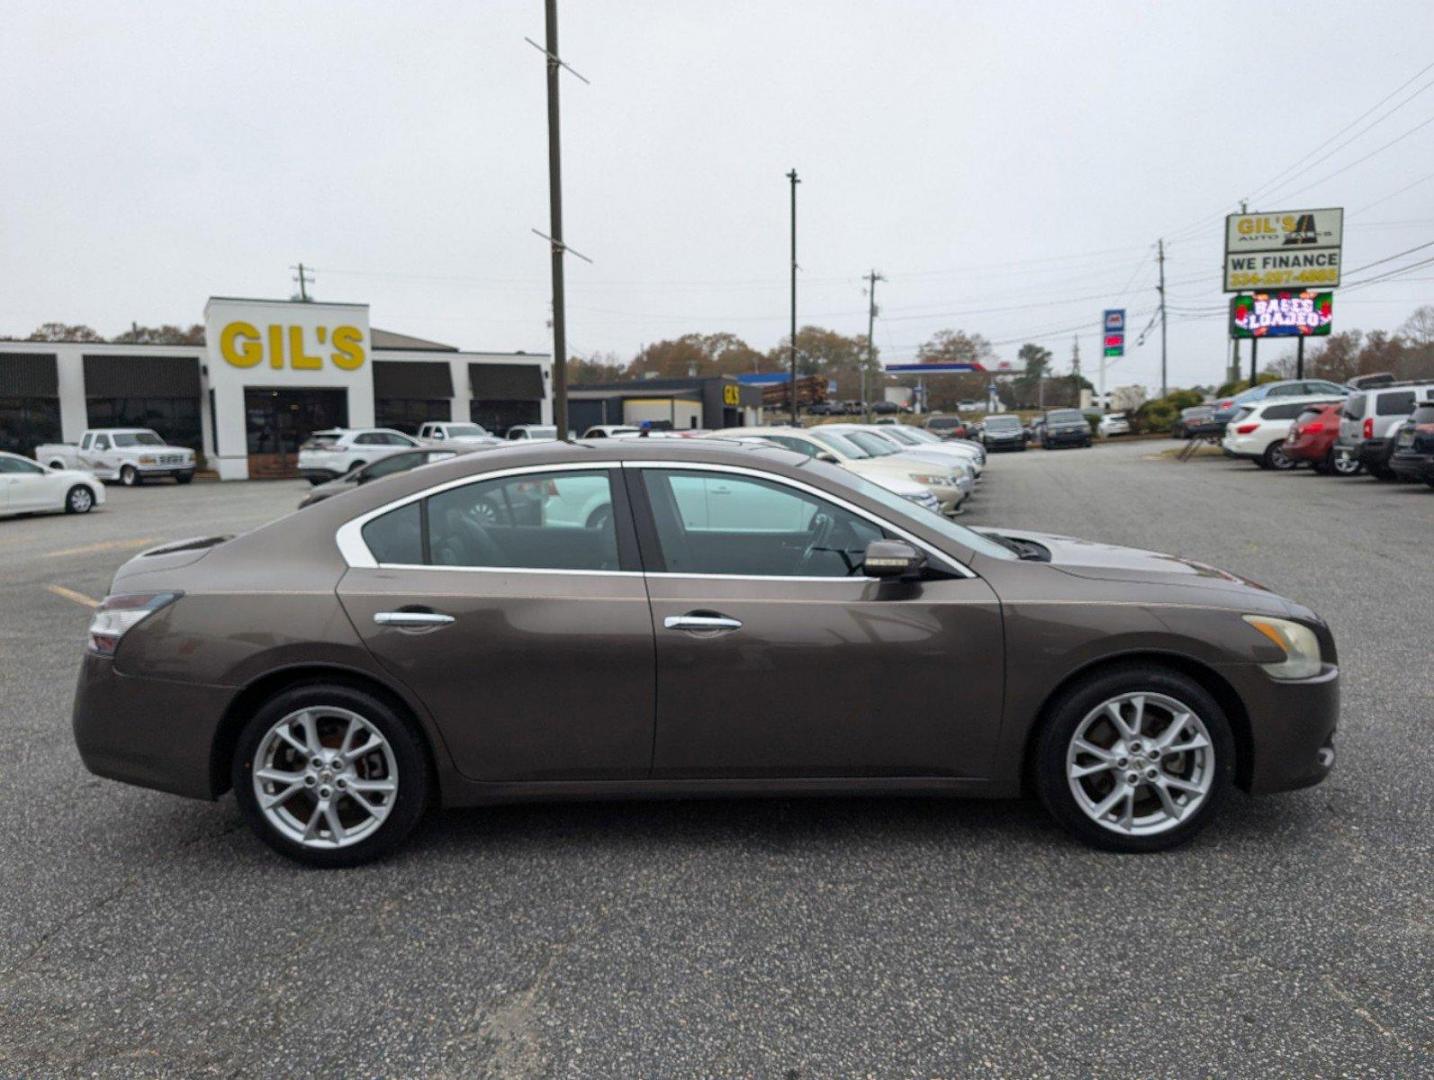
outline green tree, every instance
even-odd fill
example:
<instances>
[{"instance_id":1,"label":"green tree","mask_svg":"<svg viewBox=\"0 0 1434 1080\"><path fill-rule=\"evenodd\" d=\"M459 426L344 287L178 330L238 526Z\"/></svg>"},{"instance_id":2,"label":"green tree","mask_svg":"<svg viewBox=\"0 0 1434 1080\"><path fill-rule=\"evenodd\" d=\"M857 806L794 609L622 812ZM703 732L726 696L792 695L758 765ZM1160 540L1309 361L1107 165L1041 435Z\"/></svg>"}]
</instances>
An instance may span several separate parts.
<instances>
[{"instance_id":1,"label":"green tree","mask_svg":"<svg viewBox=\"0 0 1434 1080\"><path fill-rule=\"evenodd\" d=\"M995 365L996 355L988 340L981 335L960 330L945 329L936 332L918 348L917 362L955 362L978 363L989 370ZM960 400L967 399L985 400L988 376L978 373L965 374L944 374L927 378L927 402L932 411L955 411ZM903 385L914 385L918 379L915 375L900 379Z\"/></svg>"}]
</instances>

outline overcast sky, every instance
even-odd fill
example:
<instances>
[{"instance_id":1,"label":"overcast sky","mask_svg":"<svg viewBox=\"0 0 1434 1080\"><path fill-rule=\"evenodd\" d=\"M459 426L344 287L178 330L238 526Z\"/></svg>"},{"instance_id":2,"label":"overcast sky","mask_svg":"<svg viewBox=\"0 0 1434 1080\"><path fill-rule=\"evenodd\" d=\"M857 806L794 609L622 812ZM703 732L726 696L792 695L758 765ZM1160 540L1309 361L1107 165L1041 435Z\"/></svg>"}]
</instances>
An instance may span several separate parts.
<instances>
[{"instance_id":1,"label":"overcast sky","mask_svg":"<svg viewBox=\"0 0 1434 1080\"><path fill-rule=\"evenodd\" d=\"M1434 121L1434 93L1434 67L1303 164L1288 169L1434 61L1434 3L1154 4L891 2L563 2L562 53L592 83L562 82L566 238L594 264L569 260L569 346L580 354L611 350L627 360L643 343L692 331L732 330L760 349L776 344L788 324L788 169L799 170L799 321L865 333L864 272L882 271L877 341L885 356L909 356L933 331L948 327L983 333L1011 360L1022 340L1041 340L1067 368L1075 327L1092 377L1102 307L1128 306L1133 338L1155 304L1154 240L1167 237L1170 384L1219 381L1228 352L1223 319L1188 316L1220 305L1221 216L1250 195L1252 210L1346 206L1346 283L1432 255L1434 248L1355 274L1352 270L1434 239ZM544 61L522 38L543 39L542 2L64 4L0 2L0 332L24 334L45 320L87 323L109 337L131 323L198 322L208 295L288 296L292 263L316 265L318 299L370 302L372 324L477 349L549 349L547 247L529 228L548 229ZM1396 328L1417 304L1434 300L1434 267L1336 296L1335 329ZM1110 384L1159 382L1159 334L1109 370Z\"/></svg>"}]
</instances>

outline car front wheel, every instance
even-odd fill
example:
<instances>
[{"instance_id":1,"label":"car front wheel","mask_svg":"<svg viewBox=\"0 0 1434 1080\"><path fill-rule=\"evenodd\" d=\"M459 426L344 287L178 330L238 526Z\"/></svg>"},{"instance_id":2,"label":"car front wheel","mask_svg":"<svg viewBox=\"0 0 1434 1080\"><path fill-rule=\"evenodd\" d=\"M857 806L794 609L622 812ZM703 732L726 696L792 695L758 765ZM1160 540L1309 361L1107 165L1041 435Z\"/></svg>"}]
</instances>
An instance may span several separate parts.
<instances>
[{"instance_id":1,"label":"car front wheel","mask_svg":"<svg viewBox=\"0 0 1434 1080\"><path fill-rule=\"evenodd\" d=\"M137 486L141 482L141 478L137 470L132 465L124 465L120 471L120 480L123 485L129 487Z\"/></svg>"},{"instance_id":2,"label":"car front wheel","mask_svg":"<svg viewBox=\"0 0 1434 1080\"><path fill-rule=\"evenodd\" d=\"M66 513L75 514L83 514L88 512L93 508L95 500L93 492L87 487L83 485L75 485L67 494L64 507Z\"/></svg>"},{"instance_id":3,"label":"car front wheel","mask_svg":"<svg viewBox=\"0 0 1434 1080\"><path fill-rule=\"evenodd\" d=\"M1141 665L1114 669L1080 683L1055 702L1036 748L1035 777L1039 796L1050 813L1073 834L1092 846L1123 852L1143 852L1169 849L1187 841L1208 823L1231 784L1234 767L1234 743L1228 722L1218 704L1197 682L1175 671Z\"/></svg>"},{"instance_id":4,"label":"car front wheel","mask_svg":"<svg viewBox=\"0 0 1434 1080\"><path fill-rule=\"evenodd\" d=\"M240 734L232 769L233 788L244 816L258 836L277 851L299 861L323 867L351 866L378 858L399 844L420 821L433 789L431 769L418 732L379 698L344 685L308 684L280 693L259 710Z\"/></svg>"}]
</instances>

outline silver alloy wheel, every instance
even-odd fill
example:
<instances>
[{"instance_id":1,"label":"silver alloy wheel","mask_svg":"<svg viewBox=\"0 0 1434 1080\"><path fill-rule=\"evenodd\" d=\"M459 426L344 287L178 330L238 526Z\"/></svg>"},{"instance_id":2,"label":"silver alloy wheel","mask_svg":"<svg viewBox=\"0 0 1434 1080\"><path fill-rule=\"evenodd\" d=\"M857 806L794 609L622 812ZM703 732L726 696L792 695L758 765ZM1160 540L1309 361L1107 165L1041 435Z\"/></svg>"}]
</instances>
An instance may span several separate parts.
<instances>
[{"instance_id":1,"label":"silver alloy wheel","mask_svg":"<svg viewBox=\"0 0 1434 1080\"><path fill-rule=\"evenodd\" d=\"M1089 712L1078 726L1067 748L1066 768L1069 785L1078 805L1090 820L1118 835L1147 836L1167 832L1196 813L1208 797L1215 775L1214 747L1205 724L1193 710L1173 697L1151 692L1131 692L1109 699Z\"/></svg>"},{"instance_id":2,"label":"silver alloy wheel","mask_svg":"<svg viewBox=\"0 0 1434 1080\"><path fill-rule=\"evenodd\" d=\"M253 773L254 793L262 815L281 835L306 847L328 849L347 847L368 838L381 827L394 806L399 778L393 748L379 730L361 715L341 707L316 706L298 710L277 721L263 737L256 752Z\"/></svg>"},{"instance_id":3,"label":"silver alloy wheel","mask_svg":"<svg viewBox=\"0 0 1434 1080\"><path fill-rule=\"evenodd\" d=\"M1271 446L1269 457L1269 461L1272 467L1277 470L1287 470L1294 467L1296 463L1284 452L1282 443Z\"/></svg>"},{"instance_id":4,"label":"silver alloy wheel","mask_svg":"<svg viewBox=\"0 0 1434 1080\"><path fill-rule=\"evenodd\" d=\"M94 500L93 495L87 487L79 486L71 490L69 497L69 507L73 513L86 513L92 508Z\"/></svg>"},{"instance_id":5,"label":"silver alloy wheel","mask_svg":"<svg viewBox=\"0 0 1434 1080\"><path fill-rule=\"evenodd\" d=\"M138 479L138 475L133 466L126 465L121 468L120 475L121 483L125 486L136 486Z\"/></svg>"},{"instance_id":6,"label":"silver alloy wheel","mask_svg":"<svg viewBox=\"0 0 1434 1080\"><path fill-rule=\"evenodd\" d=\"M1341 476L1352 476L1361 471L1362 463L1351 455L1335 453L1332 459L1332 467L1334 472Z\"/></svg>"}]
</instances>

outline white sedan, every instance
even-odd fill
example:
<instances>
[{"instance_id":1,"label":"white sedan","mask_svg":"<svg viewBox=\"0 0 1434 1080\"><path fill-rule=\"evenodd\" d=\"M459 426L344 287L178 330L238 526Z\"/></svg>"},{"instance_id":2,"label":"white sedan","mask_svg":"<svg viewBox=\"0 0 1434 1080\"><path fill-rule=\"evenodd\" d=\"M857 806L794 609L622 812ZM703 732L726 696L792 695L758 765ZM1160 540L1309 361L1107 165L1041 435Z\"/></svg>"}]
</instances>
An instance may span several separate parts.
<instances>
[{"instance_id":1,"label":"white sedan","mask_svg":"<svg viewBox=\"0 0 1434 1080\"><path fill-rule=\"evenodd\" d=\"M105 501L104 485L90 473L77 470L48 468L20 455L0 451L0 516L45 512L85 513Z\"/></svg>"}]
</instances>

